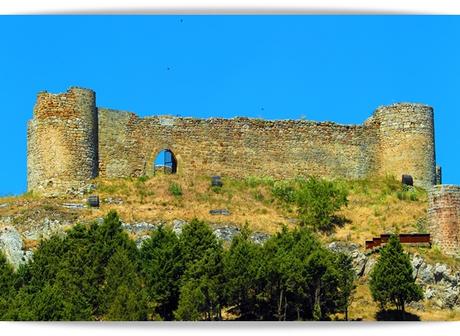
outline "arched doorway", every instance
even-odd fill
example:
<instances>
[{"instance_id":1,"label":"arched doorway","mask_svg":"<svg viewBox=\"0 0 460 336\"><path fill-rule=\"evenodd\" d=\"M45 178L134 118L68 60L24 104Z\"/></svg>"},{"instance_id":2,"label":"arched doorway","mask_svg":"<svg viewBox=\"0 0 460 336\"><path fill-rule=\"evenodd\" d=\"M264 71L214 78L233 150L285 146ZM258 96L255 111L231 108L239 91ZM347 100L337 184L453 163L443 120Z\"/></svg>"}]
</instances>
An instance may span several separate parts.
<instances>
[{"instance_id":1,"label":"arched doorway","mask_svg":"<svg viewBox=\"0 0 460 336\"><path fill-rule=\"evenodd\" d=\"M162 149L157 155L154 162L153 163L153 169L154 173L161 172L167 174L175 174L177 171L177 161L174 154L171 150L167 149Z\"/></svg>"}]
</instances>

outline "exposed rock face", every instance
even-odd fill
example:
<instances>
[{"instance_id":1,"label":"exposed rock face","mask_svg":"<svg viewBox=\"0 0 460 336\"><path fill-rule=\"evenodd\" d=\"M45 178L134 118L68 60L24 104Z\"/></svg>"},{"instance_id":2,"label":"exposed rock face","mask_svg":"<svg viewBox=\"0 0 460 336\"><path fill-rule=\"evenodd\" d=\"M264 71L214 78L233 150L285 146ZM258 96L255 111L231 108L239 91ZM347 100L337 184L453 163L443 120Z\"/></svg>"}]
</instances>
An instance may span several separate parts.
<instances>
[{"instance_id":1,"label":"exposed rock face","mask_svg":"<svg viewBox=\"0 0 460 336\"><path fill-rule=\"evenodd\" d=\"M20 234L15 228L11 227L3 227L0 232L0 249L7 259L13 266L16 269L22 264L27 262L31 257L32 255L31 251L24 251L22 239Z\"/></svg>"},{"instance_id":2,"label":"exposed rock face","mask_svg":"<svg viewBox=\"0 0 460 336\"><path fill-rule=\"evenodd\" d=\"M436 265L428 264L420 255L416 254L410 256L413 269L413 275L418 283L423 289L425 299L429 301L440 309L449 309L460 308L460 272L455 273L445 264L436 263ZM342 242L333 242L327 247L335 252L341 252L351 257L354 269L358 276L368 276L377 260L377 256L373 255L367 255L359 251L357 244ZM423 305L416 303L411 304L412 308L423 310Z\"/></svg>"},{"instance_id":3,"label":"exposed rock face","mask_svg":"<svg viewBox=\"0 0 460 336\"><path fill-rule=\"evenodd\" d=\"M350 243L343 242L337 241L338 242L333 242L329 244L328 248L334 252L339 253L343 253L352 258L353 267L357 275L360 276L364 275L366 268L366 264L368 260L367 256L363 253L359 251L358 245Z\"/></svg>"},{"instance_id":4,"label":"exposed rock face","mask_svg":"<svg viewBox=\"0 0 460 336\"><path fill-rule=\"evenodd\" d=\"M45 218L41 223L41 224L33 226L30 230L23 231L23 238L30 240L35 240L46 239L50 237L55 234L64 233L64 227L68 223L63 224L60 220L54 219Z\"/></svg>"},{"instance_id":5,"label":"exposed rock face","mask_svg":"<svg viewBox=\"0 0 460 336\"><path fill-rule=\"evenodd\" d=\"M231 242L236 235L240 233L240 232L239 228L231 226L225 226L215 229L213 232L214 234L217 238L227 242Z\"/></svg>"},{"instance_id":6,"label":"exposed rock face","mask_svg":"<svg viewBox=\"0 0 460 336\"><path fill-rule=\"evenodd\" d=\"M425 298L432 301L437 307L444 309L451 309L460 307L460 272L455 273L445 264L436 263L434 266L426 263L423 258L415 254L412 258L412 263L416 277L416 282L420 284L424 290Z\"/></svg>"},{"instance_id":7,"label":"exposed rock face","mask_svg":"<svg viewBox=\"0 0 460 336\"><path fill-rule=\"evenodd\" d=\"M151 232L157 230L159 225L162 225L160 224L154 224L146 222L140 222L136 223L128 224L130 223L124 223L122 224L122 228L126 230L127 232L132 233L136 235L143 233Z\"/></svg>"},{"instance_id":8,"label":"exposed rock face","mask_svg":"<svg viewBox=\"0 0 460 336\"><path fill-rule=\"evenodd\" d=\"M175 235L180 235L182 232L182 227L187 224L187 222L183 220L179 219L176 219L172 221L173 231L177 234Z\"/></svg>"},{"instance_id":9,"label":"exposed rock face","mask_svg":"<svg viewBox=\"0 0 460 336\"><path fill-rule=\"evenodd\" d=\"M251 234L250 239L257 244L263 245L270 237L270 235L266 233L262 232L255 232Z\"/></svg>"}]
</instances>

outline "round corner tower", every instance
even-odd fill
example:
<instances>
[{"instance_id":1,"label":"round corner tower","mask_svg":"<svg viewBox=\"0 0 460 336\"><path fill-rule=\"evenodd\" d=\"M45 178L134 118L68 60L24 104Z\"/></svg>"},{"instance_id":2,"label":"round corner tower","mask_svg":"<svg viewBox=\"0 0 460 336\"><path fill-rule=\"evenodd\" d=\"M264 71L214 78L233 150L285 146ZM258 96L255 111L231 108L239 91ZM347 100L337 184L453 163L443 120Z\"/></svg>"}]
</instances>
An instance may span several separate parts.
<instances>
[{"instance_id":1,"label":"round corner tower","mask_svg":"<svg viewBox=\"0 0 460 336\"><path fill-rule=\"evenodd\" d=\"M434 139L434 121L433 108L427 105L408 103L399 103L391 105L379 107L374 114L380 125L379 137L380 147L378 171L379 175L392 174L399 179L403 174L407 174L413 177L415 185L428 189L435 184L436 180L435 148Z\"/></svg>"},{"instance_id":2,"label":"round corner tower","mask_svg":"<svg viewBox=\"0 0 460 336\"><path fill-rule=\"evenodd\" d=\"M34 109L33 117L28 124L27 159L27 173L28 190L45 194L63 193L80 190L86 186L90 180L98 175L98 116L94 91L76 87L72 87L67 92L60 94L53 94L46 92L39 92Z\"/></svg>"},{"instance_id":3,"label":"round corner tower","mask_svg":"<svg viewBox=\"0 0 460 336\"><path fill-rule=\"evenodd\" d=\"M440 247L442 252L449 255L460 256L460 186L452 185L437 185L432 187L429 193L429 201L428 216L432 241L432 242Z\"/></svg>"}]
</instances>

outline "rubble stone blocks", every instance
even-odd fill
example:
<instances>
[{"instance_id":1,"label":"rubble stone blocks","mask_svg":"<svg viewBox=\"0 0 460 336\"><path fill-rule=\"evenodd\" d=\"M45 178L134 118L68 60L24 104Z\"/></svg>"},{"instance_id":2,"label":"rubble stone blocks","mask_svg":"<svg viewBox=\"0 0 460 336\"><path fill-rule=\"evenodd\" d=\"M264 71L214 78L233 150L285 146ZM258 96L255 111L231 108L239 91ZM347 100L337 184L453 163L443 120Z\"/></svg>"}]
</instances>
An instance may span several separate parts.
<instances>
[{"instance_id":1,"label":"rubble stone blocks","mask_svg":"<svg viewBox=\"0 0 460 336\"><path fill-rule=\"evenodd\" d=\"M449 255L460 256L460 186L452 185L437 185L432 187L429 193L429 199L428 216L432 241L434 244L439 246L442 252Z\"/></svg>"},{"instance_id":2,"label":"rubble stone blocks","mask_svg":"<svg viewBox=\"0 0 460 336\"><path fill-rule=\"evenodd\" d=\"M378 175L391 174L400 179L403 174L412 175L416 186L428 188L435 183L435 157L433 127L433 108L421 104L401 103L380 107L361 125L342 125L331 122L317 122L302 120L280 120L274 121L239 117L231 119L216 118L202 119L167 116L139 117L133 113L96 107L95 93L87 89L72 87L64 94L39 93L34 110L34 115L28 126L28 190L48 194L55 194L85 190L93 177L100 176L108 178L149 176L154 174L153 165L156 155L163 149L171 150L177 160L177 173L190 176L197 175L242 177L249 176L268 176L279 178L314 175L320 177L358 179Z\"/></svg>"}]
</instances>

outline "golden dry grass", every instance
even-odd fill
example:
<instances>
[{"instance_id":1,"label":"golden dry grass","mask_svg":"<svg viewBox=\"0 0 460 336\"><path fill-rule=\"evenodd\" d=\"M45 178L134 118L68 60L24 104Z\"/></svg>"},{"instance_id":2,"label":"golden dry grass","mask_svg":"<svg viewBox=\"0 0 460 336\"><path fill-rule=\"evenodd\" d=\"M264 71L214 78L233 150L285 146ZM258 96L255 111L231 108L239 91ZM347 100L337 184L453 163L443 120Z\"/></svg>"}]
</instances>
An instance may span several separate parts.
<instances>
[{"instance_id":1,"label":"golden dry grass","mask_svg":"<svg viewBox=\"0 0 460 336\"><path fill-rule=\"evenodd\" d=\"M271 192L272 179L266 178L258 178L254 177L241 180L223 177L224 186L220 188L211 188L209 177L160 174L146 180L139 178L104 179L99 178L94 181L98 187L94 193L100 195L101 207L81 210L64 209L61 205L65 202L82 202L82 198L50 199L27 193L21 196L8 197L0 199L0 203L10 203L8 207L0 208L0 216L22 215L43 217L54 213L78 220L90 220L103 216L111 209L117 210L124 222L161 220L169 222L174 219L190 220L196 218L215 224L233 223L235 225L243 225L247 222L251 230L274 234L284 225L292 227L292 219L296 217L296 209L276 201ZM337 229L334 233L322 236L325 241L338 240L346 240L364 246L365 240L387 232L417 232L416 221L426 215L427 201L426 193L420 190L416 191L417 200L401 200L397 197L400 187L396 180L386 179L353 181L337 181L349 190L349 203L340 213L351 221L343 227ZM228 216L209 214L210 209L227 209L232 213ZM172 183L178 184L182 191L182 196L174 196L169 189ZM121 198L122 204L108 204L103 200Z\"/></svg>"},{"instance_id":2,"label":"golden dry grass","mask_svg":"<svg viewBox=\"0 0 460 336\"><path fill-rule=\"evenodd\" d=\"M190 220L196 218L212 223L232 223L238 225L243 225L247 222L252 230L273 233L279 230L282 225L289 225L287 214L273 204L270 191L267 186L248 187L244 185L240 185L234 180L224 179L224 186L219 189L211 188L209 178L198 177L191 179L176 175L158 175L143 182L138 179L97 180L98 188L97 192L103 200L110 197L123 199L123 204L118 205L102 203L100 208L93 210L85 216L89 219L102 216L112 209L116 210L124 221L131 222L143 220L161 220L170 221L174 219ZM213 209L227 209L231 212L229 216L217 215L212 215L208 212ZM169 189L172 183L178 184L182 191L182 196L174 196Z\"/></svg>"}]
</instances>

